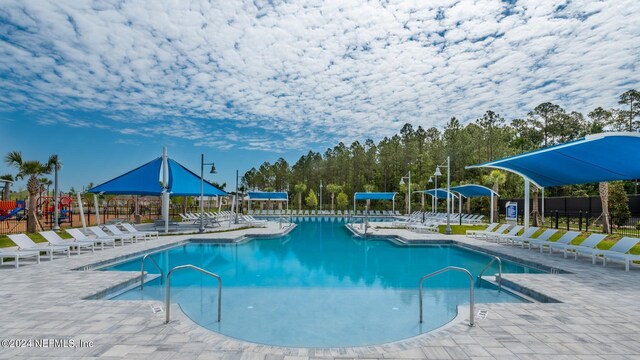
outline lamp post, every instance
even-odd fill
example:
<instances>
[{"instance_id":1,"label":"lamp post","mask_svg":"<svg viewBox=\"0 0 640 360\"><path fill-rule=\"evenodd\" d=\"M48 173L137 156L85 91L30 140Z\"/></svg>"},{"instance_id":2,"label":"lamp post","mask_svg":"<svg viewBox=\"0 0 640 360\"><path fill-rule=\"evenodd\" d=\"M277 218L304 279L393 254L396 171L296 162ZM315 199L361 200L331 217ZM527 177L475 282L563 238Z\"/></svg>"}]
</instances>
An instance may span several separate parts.
<instances>
[{"instance_id":1,"label":"lamp post","mask_svg":"<svg viewBox=\"0 0 640 360\"><path fill-rule=\"evenodd\" d=\"M201 154L201 177L200 210L200 222L199 233L203 233L205 229L204 224L204 165L211 165L210 173L214 174L216 171L214 163L204 163L204 154Z\"/></svg>"},{"instance_id":2,"label":"lamp post","mask_svg":"<svg viewBox=\"0 0 640 360\"><path fill-rule=\"evenodd\" d=\"M447 168L447 201L446 205L447 211L447 220L445 233L449 236L452 232L450 222L450 195L451 197L450 188L450 156L447 156L446 166ZM440 165L437 165L436 170L434 174L436 178L435 182L436 188L435 193L436 191L436 207L437 205L437 196L438 192L437 183L437 177L442 175L440 170L440 166L444 166L444 163Z\"/></svg>"},{"instance_id":3,"label":"lamp post","mask_svg":"<svg viewBox=\"0 0 640 360\"><path fill-rule=\"evenodd\" d=\"M400 185L404 185L404 180L405 178L408 179L408 192L407 190L408 196L408 215L412 214L411 213L411 171L408 171L408 172L405 176L401 177L400 184Z\"/></svg>"},{"instance_id":4,"label":"lamp post","mask_svg":"<svg viewBox=\"0 0 640 360\"><path fill-rule=\"evenodd\" d=\"M434 201L435 197L432 196L431 207L432 212L435 212ZM433 183L434 179L433 181L433 176L431 176L428 181L429 184Z\"/></svg>"},{"instance_id":5,"label":"lamp post","mask_svg":"<svg viewBox=\"0 0 640 360\"><path fill-rule=\"evenodd\" d=\"M57 232L60 230L59 223L59 198L58 175L58 171L60 167L60 163L56 154L54 168L54 222L53 231Z\"/></svg>"},{"instance_id":6,"label":"lamp post","mask_svg":"<svg viewBox=\"0 0 640 360\"><path fill-rule=\"evenodd\" d=\"M238 170L236 170L236 177L235 196L235 216L234 223L237 224L238 224L238 195L239 197L238 190Z\"/></svg>"},{"instance_id":7,"label":"lamp post","mask_svg":"<svg viewBox=\"0 0 640 360\"><path fill-rule=\"evenodd\" d=\"M320 210L322 213L322 200L323 188L323 184L321 179L320 182Z\"/></svg>"}]
</instances>

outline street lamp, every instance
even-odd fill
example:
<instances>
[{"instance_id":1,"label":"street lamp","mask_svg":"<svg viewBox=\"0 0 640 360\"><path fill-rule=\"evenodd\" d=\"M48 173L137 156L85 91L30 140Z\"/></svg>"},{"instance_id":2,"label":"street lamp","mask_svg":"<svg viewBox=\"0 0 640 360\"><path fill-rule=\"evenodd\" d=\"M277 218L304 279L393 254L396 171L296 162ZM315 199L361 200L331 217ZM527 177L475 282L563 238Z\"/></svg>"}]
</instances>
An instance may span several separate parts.
<instances>
[{"instance_id":1,"label":"street lamp","mask_svg":"<svg viewBox=\"0 0 640 360\"><path fill-rule=\"evenodd\" d=\"M450 156L447 156L446 166L447 168L447 203L446 201L447 209L447 220L445 233L449 236L452 232L450 222L450 195L451 197L450 188ZM440 167L445 165L444 163L436 166L436 170L434 174L435 178L435 191L436 197L435 195L436 206L437 208L437 194L438 196L437 177L442 176L442 172L440 171Z\"/></svg>"},{"instance_id":2,"label":"street lamp","mask_svg":"<svg viewBox=\"0 0 640 360\"><path fill-rule=\"evenodd\" d=\"M432 208L431 208L434 213L435 213L435 212L434 208L435 210L434 201L435 197L432 196L432 200L431 202ZM430 177L428 181L429 184L432 184L434 181L433 176L430 176Z\"/></svg>"},{"instance_id":3,"label":"street lamp","mask_svg":"<svg viewBox=\"0 0 640 360\"><path fill-rule=\"evenodd\" d=\"M214 163L204 163L204 154L201 154L201 183L200 206L200 222L199 233L203 233L205 229L204 224L204 165L211 165L210 173L215 175L216 169Z\"/></svg>"},{"instance_id":4,"label":"street lamp","mask_svg":"<svg viewBox=\"0 0 640 360\"><path fill-rule=\"evenodd\" d=\"M322 195L323 187L322 180L320 180L320 210L322 213Z\"/></svg>"},{"instance_id":5,"label":"street lamp","mask_svg":"<svg viewBox=\"0 0 640 360\"><path fill-rule=\"evenodd\" d=\"M401 186L405 184L404 181L405 178L408 179L408 192L407 190L408 196L408 215L412 214L411 213L411 171L408 171L408 172L405 176L401 177L400 184Z\"/></svg>"},{"instance_id":6,"label":"street lamp","mask_svg":"<svg viewBox=\"0 0 640 360\"><path fill-rule=\"evenodd\" d=\"M238 224L238 196L239 198L238 189L238 184L239 172L240 171L236 170L236 181L234 203L235 201L235 210L234 223L237 224Z\"/></svg>"}]
</instances>

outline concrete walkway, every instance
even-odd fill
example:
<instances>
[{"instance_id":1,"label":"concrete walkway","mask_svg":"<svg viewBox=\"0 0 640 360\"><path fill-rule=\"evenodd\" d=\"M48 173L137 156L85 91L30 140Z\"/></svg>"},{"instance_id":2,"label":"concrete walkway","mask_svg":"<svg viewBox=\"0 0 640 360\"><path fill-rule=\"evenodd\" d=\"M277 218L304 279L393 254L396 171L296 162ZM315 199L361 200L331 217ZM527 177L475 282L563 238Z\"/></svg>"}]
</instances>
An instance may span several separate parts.
<instances>
[{"instance_id":1,"label":"concrete walkway","mask_svg":"<svg viewBox=\"0 0 640 360\"><path fill-rule=\"evenodd\" d=\"M636 266L626 273L620 264L593 266L589 260L562 259L562 255L542 255L536 250L528 250L456 236L420 234L404 230L382 229L375 231L376 235L399 237L408 242L421 242L450 240L471 248L480 248L503 257L535 263L569 273L559 274L506 274L504 280L530 291L547 295L561 303L514 303L478 304L476 310L489 310L486 318L478 319L475 327L469 327L464 315L456 318L455 323L444 330L389 344L354 348L317 349L273 347L234 340L202 328L191 321L176 308L172 310L172 323L164 325L164 313L153 313L152 306L165 306L158 301L128 301L82 300L108 288L139 279L139 272L76 271L75 269L191 239L206 238L233 240L246 235L271 236L282 234L277 223L270 223L269 227L241 230L213 235L194 235L170 236L151 241L40 263L27 262L17 270L8 265L0 268L0 339L74 339L75 343L93 341L93 347L53 348L32 347L24 348L0 348L0 359L54 358L147 359L327 359L335 358L468 359L640 359L640 269Z\"/></svg>"}]
</instances>

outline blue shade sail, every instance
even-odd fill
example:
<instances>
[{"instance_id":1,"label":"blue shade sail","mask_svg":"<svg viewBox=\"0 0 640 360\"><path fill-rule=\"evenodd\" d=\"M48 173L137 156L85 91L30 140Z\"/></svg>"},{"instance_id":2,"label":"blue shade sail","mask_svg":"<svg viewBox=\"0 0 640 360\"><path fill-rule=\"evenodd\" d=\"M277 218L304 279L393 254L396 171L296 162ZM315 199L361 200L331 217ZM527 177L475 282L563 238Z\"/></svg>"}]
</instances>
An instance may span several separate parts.
<instances>
[{"instance_id":1,"label":"blue shade sail","mask_svg":"<svg viewBox=\"0 0 640 360\"><path fill-rule=\"evenodd\" d=\"M455 186L450 188L450 190L458 193L467 198L472 197L487 197L493 195L500 196L491 189L482 185L472 184L467 184L465 185Z\"/></svg>"},{"instance_id":2,"label":"blue shade sail","mask_svg":"<svg viewBox=\"0 0 640 360\"><path fill-rule=\"evenodd\" d=\"M135 195L158 196L162 193L162 187L160 181L160 174L162 162L162 157L158 157L150 162L95 187L89 190L90 193L99 193L119 195ZM169 173L169 184L168 191L173 196L199 196L201 181L200 177L172 159L168 159ZM204 180L204 196L224 196L228 194Z\"/></svg>"},{"instance_id":3,"label":"blue shade sail","mask_svg":"<svg viewBox=\"0 0 640 360\"><path fill-rule=\"evenodd\" d=\"M628 132L610 132L590 135L574 141L486 163L469 166L466 168L480 168L484 167L500 169L516 173L529 179L540 187L557 186L620 180L631 180L640 178L640 134Z\"/></svg>"},{"instance_id":4,"label":"blue shade sail","mask_svg":"<svg viewBox=\"0 0 640 360\"><path fill-rule=\"evenodd\" d=\"M447 197L447 193L448 193L446 189L429 189L431 190L426 190L420 191L418 192L423 192L429 195L438 199L446 199ZM459 196L452 192L450 192L452 198L456 198Z\"/></svg>"},{"instance_id":5,"label":"blue shade sail","mask_svg":"<svg viewBox=\"0 0 640 360\"><path fill-rule=\"evenodd\" d=\"M259 192L255 191L257 192L248 192L249 201L250 200L284 200L284 201L288 200L288 194L285 192Z\"/></svg>"},{"instance_id":6,"label":"blue shade sail","mask_svg":"<svg viewBox=\"0 0 640 360\"><path fill-rule=\"evenodd\" d=\"M354 195L354 199L357 200L394 200L394 198L397 193L393 192L356 192Z\"/></svg>"},{"instance_id":7,"label":"blue shade sail","mask_svg":"<svg viewBox=\"0 0 640 360\"><path fill-rule=\"evenodd\" d=\"M113 179L92 188L87 192L94 193L100 193L118 195L144 195L151 196L160 195L162 191L162 187L159 178L162 162L162 157L159 157L143 165Z\"/></svg>"}]
</instances>

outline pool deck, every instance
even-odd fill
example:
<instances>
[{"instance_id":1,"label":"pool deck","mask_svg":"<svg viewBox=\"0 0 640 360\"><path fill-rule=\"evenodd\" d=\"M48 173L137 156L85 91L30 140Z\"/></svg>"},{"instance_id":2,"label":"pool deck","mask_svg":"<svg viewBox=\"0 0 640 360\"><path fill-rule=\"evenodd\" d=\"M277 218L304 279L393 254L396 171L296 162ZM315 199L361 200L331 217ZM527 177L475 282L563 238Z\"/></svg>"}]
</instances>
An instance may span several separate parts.
<instances>
[{"instance_id":1,"label":"pool deck","mask_svg":"<svg viewBox=\"0 0 640 360\"><path fill-rule=\"evenodd\" d=\"M368 347L316 349L274 347L235 340L199 327L176 308L172 308L172 321L165 326L165 312L154 313L151 306L165 305L157 301L129 301L83 300L103 290L123 283L139 280L139 272L109 272L72 270L101 262L182 242L187 239L210 238L232 240L245 236L277 236L282 232L277 223L270 223L267 228L254 228L216 234L167 236L155 240L64 258L59 256L53 261L44 260L38 265L27 259L18 270L8 264L0 268L0 339L70 339L94 342L93 347L75 348L0 348L0 359L64 358L129 359L352 359L640 359L640 267L636 266L626 273L620 263L592 265L590 259L564 259L561 254L542 255L537 251L496 244L464 237L423 234L397 229L380 229L373 232L379 236L394 236L409 242L421 242L450 240L471 248L479 248L502 256L515 258L568 272L561 274L504 274L504 280L561 301L557 303L516 303L476 304L476 310L489 310L485 319L476 318L476 327L468 327L468 315L459 317L446 329L397 342Z\"/></svg>"}]
</instances>

